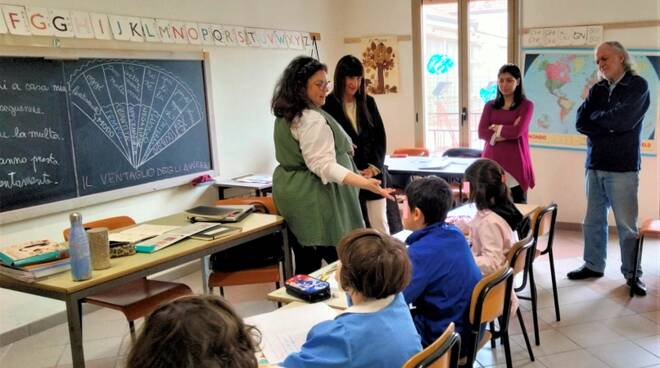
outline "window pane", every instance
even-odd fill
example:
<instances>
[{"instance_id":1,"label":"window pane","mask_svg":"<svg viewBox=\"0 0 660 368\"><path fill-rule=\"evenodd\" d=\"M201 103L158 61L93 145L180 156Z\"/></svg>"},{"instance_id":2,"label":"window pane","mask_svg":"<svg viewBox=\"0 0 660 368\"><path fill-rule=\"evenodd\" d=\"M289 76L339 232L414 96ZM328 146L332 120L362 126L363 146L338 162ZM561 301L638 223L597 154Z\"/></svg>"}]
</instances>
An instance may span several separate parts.
<instances>
[{"instance_id":1,"label":"window pane","mask_svg":"<svg viewBox=\"0 0 660 368\"><path fill-rule=\"evenodd\" d=\"M444 152L447 148L459 146L459 132L460 126L459 117L458 42L458 6L456 2L448 2L423 6L422 37L423 53L422 57L423 75L423 93L425 108L425 146L432 152Z\"/></svg>"},{"instance_id":2,"label":"window pane","mask_svg":"<svg viewBox=\"0 0 660 368\"><path fill-rule=\"evenodd\" d=\"M508 21L507 10L507 0L482 0L478 1L469 1L468 6L469 66L469 83L468 87L469 99L469 110L470 146L474 148L482 148L484 143L478 139L477 130L484 104L489 100L495 98L497 87L497 72L501 66L507 62Z\"/></svg>"}]
</instances>

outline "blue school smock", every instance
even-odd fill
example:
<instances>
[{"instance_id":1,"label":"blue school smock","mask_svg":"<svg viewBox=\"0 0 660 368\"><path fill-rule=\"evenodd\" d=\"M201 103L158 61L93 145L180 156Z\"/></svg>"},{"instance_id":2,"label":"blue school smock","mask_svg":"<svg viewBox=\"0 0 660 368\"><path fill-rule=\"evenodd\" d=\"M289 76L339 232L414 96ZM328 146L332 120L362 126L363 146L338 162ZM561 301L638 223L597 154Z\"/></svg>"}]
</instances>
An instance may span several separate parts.
<instances>
[{"instance_id":1,"label":"blue school smock","mask_svg":"<svg viewBox=\"0 0 660 368\"><path fill-rule=\"evenodd\" d=\"M381 299L369 301L351 307L340 314L333 320L321 322L312 328L308 334L307 339L300 351L290 355L279 365L287 368L315 367L322 368L399 367L412 356L421 350L420 338L415 328L407 305L402 295L398 294Z\"/></svg>"},{"instance_id":2,"label":"blue school smock","mask_svg":"<svg viewBox=\"0 0 660 368\"><path fill-rule=\"evenodd\" d=\"M475 262L463 233L456 226L443 222L437 222L412 233L406 240L413 270L412 280L404 292L406 302L414 305L413 320L422 339L422 345L426 347L438 338L451 322L455 323L456 332L461 335L462 341L466 341L464 331L467 332L469 309L472 291L481 278L481 273Z\"/></svg>"}]
</instances>

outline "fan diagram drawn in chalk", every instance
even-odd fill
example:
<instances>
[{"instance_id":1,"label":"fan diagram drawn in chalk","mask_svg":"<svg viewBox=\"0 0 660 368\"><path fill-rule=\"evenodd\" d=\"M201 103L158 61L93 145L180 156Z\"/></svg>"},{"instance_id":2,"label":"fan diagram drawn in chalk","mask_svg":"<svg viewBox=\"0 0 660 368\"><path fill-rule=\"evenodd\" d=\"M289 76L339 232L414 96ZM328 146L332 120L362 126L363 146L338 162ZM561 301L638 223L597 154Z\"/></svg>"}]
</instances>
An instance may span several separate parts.
<instances>
[{"instance_id":1,"label":"fan diagram drawn in chalk","mask_svg":"<svg viewBox=\"0 0 660 368\"><path fill-rule=\"evenodd\" d=\"M87 63L73 73L69 80L71 104L83 114L111 141L133 168L137 169L183 136L193 127L205 119L204 109L198 102L192 90L181 80L169 72L155 66L133 61L113 60Z\"/></svg>"}]
</instances>

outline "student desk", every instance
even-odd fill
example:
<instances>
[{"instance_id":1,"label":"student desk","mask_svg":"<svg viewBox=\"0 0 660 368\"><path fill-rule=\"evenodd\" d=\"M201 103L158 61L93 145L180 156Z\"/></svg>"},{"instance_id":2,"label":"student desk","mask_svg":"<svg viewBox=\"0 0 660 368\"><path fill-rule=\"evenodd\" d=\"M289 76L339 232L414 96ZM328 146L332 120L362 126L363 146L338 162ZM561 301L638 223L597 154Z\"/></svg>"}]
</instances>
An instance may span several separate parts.
<instances>
[{"instance_id":1,"label":"student desk","mask_svg":"<svg viewBox=\"0 0 660 368\"><path fill-rule=\"evenodd\" d=\"M450 181L450 180L461 181L468 166L477 160L477 158L438 157L419 157L415 156L401 157L391 157L387 155L384 163L390 174L415 175L419 176L436 175Z\"/></svg>"},{"instance_id":2,"label":"student desk","mask_svg":"<svg viewBox=\"0 0 660 368\"><path fill-rule=\"evenodd\" d=\"M236 246L271 233L282 232L284 241L284 273L287 278L292 274L291 255L287 237L286 224L281 216L254 213L234 225L242 227L242 231L223 238L210 241L187 239L151 254L138 253L131 256L111 259L112 266L104 270L94 270L92 279L78 282L72 281L70 272L64 272L33 283L27 283L0 275L0 287L64 301L66 306L72 357L74 367L81 368L85 366L83 351L81 303L85 297L109 289L126 282L134 280L198 259L202 259L202 272L204 292L208 292L209 259L211 254ZM147 223L165 225L185 225L189 224L184 213L153 220Z\"/></svg>"},{"instance_id":3,"label":"student desk","mask_svg":"<svg viewBox=\"0 0 660 368\"><path fill-rule=\"evenodd\" d=\"M347 308L346 298L342 290L335 289L331 289L331 298L324 301L323 302L334 308L343 310ZM305 301L296 297L289 295L284 287L282 287L268 294L268 298L274 301L283 303L300 302L305 303ZM476 207L470 204L467 204L450 211L448 215L474 216L476 213ZM531 204L516 204L516 206L523 216L532 216L540 210L540 206ZM322 276L331 274L336 268L336 262L333 263L322 268L310 274L313 277L321 278ZM411 233L409 230L404 230L400 233L406 232Z\"/></svg>"},{"instance_id":4,"label":"student desk","mask_svg":"<svg viewBox=\"0 0 660 368\"><path fill-rule=\"evenodd\" d=\"M265 196L272 191L272 182L267 183L263 182L258 183L254 182L247 182L239 181L242 177L230 179L216 179L214 184L218 189L218 195L219 199L225 199L224 190L230 188L241 188L250 189L255 191L256 196Z\"/></svg>"}]
</instances>

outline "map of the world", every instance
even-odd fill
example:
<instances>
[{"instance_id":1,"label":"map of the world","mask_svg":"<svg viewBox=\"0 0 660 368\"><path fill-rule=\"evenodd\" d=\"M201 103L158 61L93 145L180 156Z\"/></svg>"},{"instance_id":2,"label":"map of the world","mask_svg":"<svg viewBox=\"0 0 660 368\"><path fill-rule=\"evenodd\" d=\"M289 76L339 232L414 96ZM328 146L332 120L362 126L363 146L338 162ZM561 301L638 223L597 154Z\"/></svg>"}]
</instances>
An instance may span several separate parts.
<instances>
[{"instance_id":1,"label":"map of the world","mask_svg":"<svg viewBox=\"0 0 660 368\"><path fill-rule=\"evenodd\" d=\"M578 148L586 146L586 138L575 130L576 114L577 110L587 95L590 87L599 80L592 49L530 49L525 51L524 89L527 97L533 101L535 106L534 113L530 127L530 144L540 146L549 146L561 148ZM658 117L658 87L660 75L660 51L630 51L634 62L634 70L648 82L651 104L643 121L642 134L642 153L653 154L655 150L655 136Z\"/></svg>"}]
</instances>

